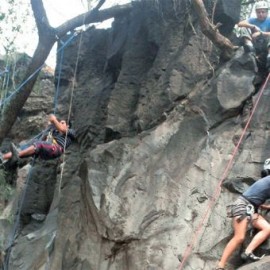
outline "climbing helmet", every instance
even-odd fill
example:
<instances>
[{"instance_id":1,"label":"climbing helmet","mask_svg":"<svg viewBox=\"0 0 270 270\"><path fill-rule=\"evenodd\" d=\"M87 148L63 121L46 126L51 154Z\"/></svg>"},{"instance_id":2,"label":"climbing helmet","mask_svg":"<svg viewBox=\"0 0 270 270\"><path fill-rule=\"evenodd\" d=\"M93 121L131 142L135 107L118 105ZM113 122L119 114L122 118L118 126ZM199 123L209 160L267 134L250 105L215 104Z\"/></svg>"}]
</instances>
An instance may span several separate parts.
<instances>
[{"instance_id":1,"label":"climbing helmet","mask_svg":"<svg viewBox=\"0 0 270 270\"><path fill-rule=\"evenodd\" d=\"M265 1L259 1L255 3L255 10L260 9L268 9L269 7L268 8L268 3Z\"/></svg>"}]
</instances>

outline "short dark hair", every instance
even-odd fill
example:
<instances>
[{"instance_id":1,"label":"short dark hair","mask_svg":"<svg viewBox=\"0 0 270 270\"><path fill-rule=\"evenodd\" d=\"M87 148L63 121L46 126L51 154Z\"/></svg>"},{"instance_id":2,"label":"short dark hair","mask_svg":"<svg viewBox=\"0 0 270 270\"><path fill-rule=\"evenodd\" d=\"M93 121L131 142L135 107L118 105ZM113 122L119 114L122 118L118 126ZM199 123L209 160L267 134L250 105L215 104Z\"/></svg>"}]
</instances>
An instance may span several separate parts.
<instances>
[{"instance_id":1,"label":"short dark hair","mask_svg":"<svg viewBox=\"0 0 270 270\"><path fill-rule=\"evenodd\" d=\"M269 169L265 169L261 171L261 178L265 177L269 175L270 175L270 170Z\"/></svg>"}]
</instances>

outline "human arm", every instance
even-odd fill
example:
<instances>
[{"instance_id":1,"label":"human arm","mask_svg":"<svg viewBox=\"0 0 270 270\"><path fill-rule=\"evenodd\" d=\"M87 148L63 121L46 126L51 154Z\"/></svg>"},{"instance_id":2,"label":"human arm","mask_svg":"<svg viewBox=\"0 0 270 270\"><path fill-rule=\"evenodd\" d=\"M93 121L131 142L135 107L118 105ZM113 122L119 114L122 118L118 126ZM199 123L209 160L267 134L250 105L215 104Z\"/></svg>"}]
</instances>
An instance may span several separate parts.
<instances>
[{"instance_id":1,"label":"human arm","mask_svg":"<svg viewBox=\"0 0 270 270\"><path fill-rule=\"evenodd\" d=\"M270 210L270 204L263 204L259 206L261 209L266 210Z\"/></svg>"},{"instance_id":2,"label":"human arm","mask_svg":"<svg viewBox=\"0 0 270 270\"><path fill-rule=\"evenodd\" d=\"M266 37L270 37L270 32L265 32L260 30L259 32L256 32L252 34L252 38L256 38L260 36Z\"/></svg>"},{"instance_id":3,"label":"human arm","mask_svg":"<svg viewBox=\"0 0 270 270\"><path fill-rule=\"evenodd\" d=\"M52 114L50 114L49 117L49 122L53 125L54 125L56 129L60 132L64 134L68 131L68 127L67 127L66 123L62 123L62 120L61 122L57 120L56 116Z\"/></svg>"},{"instance_id":4,"label":"human arm","mask_svg":"<svg viewBox=\"0 0 270 270\"><path fill-rule=\"evenodd\" d=\"M253 33L259 32L261 31L259 27L251 23L247 20L242 20L244 21L240 21L238 24L238 27L245 27L251 29Z\"/></svg>"}]
</instances>

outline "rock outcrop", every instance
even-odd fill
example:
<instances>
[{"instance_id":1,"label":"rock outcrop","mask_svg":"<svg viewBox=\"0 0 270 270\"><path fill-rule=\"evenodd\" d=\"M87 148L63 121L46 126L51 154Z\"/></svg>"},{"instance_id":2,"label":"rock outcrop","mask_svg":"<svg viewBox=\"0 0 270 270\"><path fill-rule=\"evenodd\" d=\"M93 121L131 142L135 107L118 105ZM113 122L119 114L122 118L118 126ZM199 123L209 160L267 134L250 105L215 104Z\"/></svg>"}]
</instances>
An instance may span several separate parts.
<instances>
[{"instance_id":1,"label":"rock outcrop","mask_svg":"<svg viewBox=\"0 0 270 270\"><path fill-rule=\"evenodd\" d=\"M269 157L269 117L270 87L266 87L262 95L257 84L255 57L245 54L240 47L232 60L226 63L222 63L214 46L201 32L189 1L151 0L134 3L134 9L128 17L116 18L111 29L99 29L91 28L77 36L65 50L65 57L62 68L57 111L60 118L69 115L77 132L77 142L68 149L63 158L61 167L57 162L48 163L40 162L33 168L33 173L26 190L25 200L21 200L17 233L14 237L13 246L7 252L9 269L95 270L110 269L133 270L142 269L163 270L180 269L179 257L185 259L187 248L192 247L183 269L213 269L232 233L230 220L226 218L225 205L231 202L249 185L258 179L264 160ZM239 269L268 269L270 264L269 256L262 261ZM239 254L235 253L230 262L234 270L242 265ZM234 10L240 9L238 1L222 1ZM257 252L269 254L269 246L266 242Z\"/></svg>"}]
</instances>

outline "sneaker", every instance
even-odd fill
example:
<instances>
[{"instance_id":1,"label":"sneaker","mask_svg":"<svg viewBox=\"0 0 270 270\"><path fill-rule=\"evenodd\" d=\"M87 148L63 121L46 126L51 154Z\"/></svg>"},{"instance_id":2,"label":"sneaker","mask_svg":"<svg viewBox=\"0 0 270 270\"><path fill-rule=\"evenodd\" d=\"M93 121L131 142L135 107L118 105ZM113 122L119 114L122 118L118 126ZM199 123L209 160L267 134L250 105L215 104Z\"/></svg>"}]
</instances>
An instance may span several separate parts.
<instances>
[{"instance_id":1,"label":"sneaker","mask_svg":"<svg viewBox=\"0 0 270 270\"><path fill-rule=\"evenodd\" d=\"M18 162L19 156L19 155L18 151L16 147L12 142L10 145L10 151L12 152L12 156L9 160L9 165L14 165Z\"/></svg>"},{"instance_id":2,"label":"sneaker","mask_svg":"<svg viewBox=\"0 0 270 270\"><path fill-rule=\"evenodd\" d=\"M264 256L264 255L260 257L257 256L252 253L252 252L248 254L245 252L244 251L241 255L241 259L247 262L255 262L261 260Z\"/></svg>"}]
</instances>

